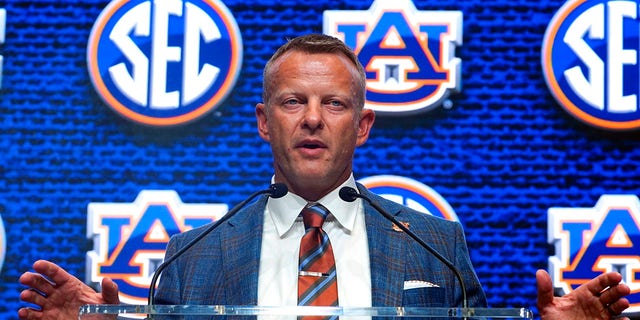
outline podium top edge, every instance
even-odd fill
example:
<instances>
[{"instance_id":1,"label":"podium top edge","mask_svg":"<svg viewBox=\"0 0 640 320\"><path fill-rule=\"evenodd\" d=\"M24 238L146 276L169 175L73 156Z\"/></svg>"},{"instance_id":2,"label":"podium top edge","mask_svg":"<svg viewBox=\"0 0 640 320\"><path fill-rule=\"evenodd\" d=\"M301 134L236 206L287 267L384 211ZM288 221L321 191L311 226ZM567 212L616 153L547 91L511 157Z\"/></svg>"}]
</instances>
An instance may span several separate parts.
<instances>
[{"instance_id":1,"label":"podium top edge","mask_svg":"<svg viewBox=\"0 0 640 320\"><path fill-rule=\"evenodd\" d=\"M473 318L533 319L533 314L529 309L523 308L440 308L414 307L324 307L302 306L262 306L210 305L110 305L104 304L100 305L85 305L80 308L80 319L85 315L96 314L105 315L110 314L114 315L131 314L164 315L193 315L226 316L231 315L240 316L358 316L375 317L379 316L390 317L431 317L454 318L458 317Z\"/></svg>"}]
</instances>

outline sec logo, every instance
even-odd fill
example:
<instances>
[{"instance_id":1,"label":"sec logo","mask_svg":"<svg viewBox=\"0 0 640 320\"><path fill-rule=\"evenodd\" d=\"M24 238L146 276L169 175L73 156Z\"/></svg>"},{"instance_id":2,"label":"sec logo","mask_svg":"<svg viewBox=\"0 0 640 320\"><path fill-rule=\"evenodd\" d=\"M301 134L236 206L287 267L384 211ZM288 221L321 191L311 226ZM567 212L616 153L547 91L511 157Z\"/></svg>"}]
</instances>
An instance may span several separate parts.
<instances>
[{"instance_id":1,"label":"sec logo","mask_svg":"<svg viewBox=\"0 0 640 320\"><path fill-rule=\"evenodd\" d=\"M453 209L450 205L443 197L430 187L410 178L390 175L370 176L357 181L362 184L371 191L387 199L404 205L415 210L452 221L458 221L458 217Z\"/></svg>"},{"instance_id":2,"label":"sec logo","mask_svg":"<svg viewBox=\"0 0 640 320\"><path fill-rule=\"evenodd\" d=\"M107 105L124 117L135 122L152 126L169 126L187 123L203 116L220 104L234 87L242 62L242 40L236 21L226 7L218 0L194 1L183 1L117 0L110 3L97 18L90 35L87 50L87 63L91 80L97 92Z\"/></svg>"},{"instance_id":3,"label":"sec logo","mask_svg":"<svg viewBox=\"0 0 640 320\"><path fill-rule=\"evenodd\" d=\"M585 123L598 128L613 130L632 130L640 127L640 112L638 108L639 79L638 56L640 23L637 18L639 1L572 0L566 3L555 15L547 28L542 47L542 63L545 80L551 92L560 105L573 116Z\"/></svg>"}]
</instances>

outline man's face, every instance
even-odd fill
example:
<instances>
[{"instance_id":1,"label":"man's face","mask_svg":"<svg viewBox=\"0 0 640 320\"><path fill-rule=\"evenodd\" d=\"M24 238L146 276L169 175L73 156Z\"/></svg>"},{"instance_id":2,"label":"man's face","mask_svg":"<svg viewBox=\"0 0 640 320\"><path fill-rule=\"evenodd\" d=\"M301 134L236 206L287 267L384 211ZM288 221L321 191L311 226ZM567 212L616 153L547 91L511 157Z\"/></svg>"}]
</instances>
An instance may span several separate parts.
<instances>
[{"instance_id":1,"label":"man's face","mask_svg":"<svg viewBox=\"0 0 640 320\"><path fill-rule=\"evenodd\" d=\"M285 182L290 190L310 201L317 200L345 181L351 173L353 156L355 148L365 143L374 120L374 112L367 109L361 110L356 106L357 70L345 56L333 54L311 54L294 51L281 56L272 66L269 101L257 105L256 112L259 133L262 138L270 143L274 157L275 177L276 182Z\"/></svg>"}]
</instances>

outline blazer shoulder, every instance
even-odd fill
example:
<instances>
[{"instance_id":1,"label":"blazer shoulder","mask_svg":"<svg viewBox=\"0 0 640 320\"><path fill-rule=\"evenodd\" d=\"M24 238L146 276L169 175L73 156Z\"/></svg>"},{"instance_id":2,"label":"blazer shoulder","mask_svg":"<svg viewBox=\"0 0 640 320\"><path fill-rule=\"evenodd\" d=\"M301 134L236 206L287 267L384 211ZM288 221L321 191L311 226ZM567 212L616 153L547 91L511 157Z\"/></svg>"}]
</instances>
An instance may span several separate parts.
<instances>
[{"instance_id":1,"label":"blazer shoulder","mask_svg":"<svg viewBox=\"0 0 640 320\"><path fill-rule=\"evenodd\" d=\"M261 196L256 200L239 209L235 215L211 231L215 233L226 232L225 230L230 227L241 226L251 226L258 221L260 222L264 219L261 218L265 208L268 196ZM206 224L190 230L176 234L171 237L170 242L179 243L186 243L196 238L202 233L207 231L214 224L218 223L218 220ZM256 215L260 215L260 219L256 219Z\"/></svg>"}]
</instances>

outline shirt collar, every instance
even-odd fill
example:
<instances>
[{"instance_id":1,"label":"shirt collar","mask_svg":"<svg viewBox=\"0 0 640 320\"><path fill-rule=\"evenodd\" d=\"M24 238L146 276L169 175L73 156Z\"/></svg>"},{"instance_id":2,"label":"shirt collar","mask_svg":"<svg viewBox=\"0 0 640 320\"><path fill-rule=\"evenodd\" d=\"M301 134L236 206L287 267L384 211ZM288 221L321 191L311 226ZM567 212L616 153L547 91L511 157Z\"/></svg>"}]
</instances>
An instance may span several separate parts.
<instances>
[{"instance_id":1,"label":"shirt collar","mask_svg":"<svg viewBox=\"0 0 640 320\"><path fill-rule=\"evenodd\" d=\"M267 204L267 211L275 226L278 234L281 237L291 229L301 211L308 202L301 197L289 191L285 196L277 199L269 198ZM352 175L341 185L333 190L328 194L317 202L321 204L328 209L336 220L347 232L351 232L355 225L357 210L359 209L360 199L352 202L346 202L341 199L339 195L339 190L345 186L351 187L357 189L355 178Z\"/></svg>"}]
</instances>

